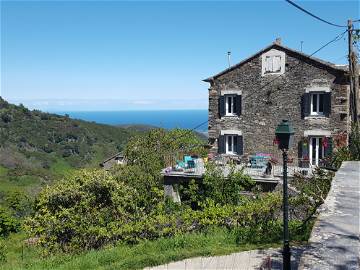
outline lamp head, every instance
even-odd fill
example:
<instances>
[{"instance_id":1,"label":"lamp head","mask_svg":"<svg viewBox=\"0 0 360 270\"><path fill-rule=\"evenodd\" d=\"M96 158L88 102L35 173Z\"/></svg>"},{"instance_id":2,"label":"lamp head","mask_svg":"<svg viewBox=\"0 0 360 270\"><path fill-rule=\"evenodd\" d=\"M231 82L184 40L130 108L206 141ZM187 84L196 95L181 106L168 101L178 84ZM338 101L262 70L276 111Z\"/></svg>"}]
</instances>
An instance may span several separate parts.
<instances>
[{"instance_id":1,"label":"lamp head","mask_svg":"<svg viewBox=\"0 0 360 270\"><path fill-rule=\"evenodd\" d=\"M291 145L293 140L294 130L291 124L288 120L282 120L282 121L277 127L275 133L276 138L279 143L279 149L284 150L288 150Z\"/></svg>"}]
</instances>

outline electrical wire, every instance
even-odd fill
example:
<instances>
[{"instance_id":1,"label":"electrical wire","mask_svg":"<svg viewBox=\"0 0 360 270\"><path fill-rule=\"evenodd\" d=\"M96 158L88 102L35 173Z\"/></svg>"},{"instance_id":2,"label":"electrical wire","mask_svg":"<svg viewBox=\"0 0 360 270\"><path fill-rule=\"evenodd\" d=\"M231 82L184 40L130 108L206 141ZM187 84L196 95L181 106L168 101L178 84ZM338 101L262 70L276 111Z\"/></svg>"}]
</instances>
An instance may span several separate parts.
<instances>
[{"instance_id":1,"label":"electrical wire","mask_svg":"<svg viewBox=\"0 0 360 270\"><path fill-rule=\"evenodd\" d=\"M347 27L347 26L335 24L331 22L325 20L321 18L306 10L292 1L290 0L284 0L287 2L292 5L298 9L311 16L323 22L336 27L342 27L340 28L346 27Z\"/></svg>"},{"instance_id":2,"label":"electrical wire","mask_svg":"<svg viewBox=\"0 0 360 270\"><path fill-rule=\"evenodd\" d=\"M323 45L318 49L308 56L309 57L310 57L314 55L332 43L337 41L341 39L347 31L346 29L345 31L341 33L334 38ZM179 136L176 136L178 137L172 139L168 144L169 145L179 139L196 130L202 126L209 122L209 120L207 120L199 124L193 128L188 130ZM265 85L255 91L250 95L243 98L242 101L242 102L250 97L255 93L256 93L270 85L271 83L280 78L287 72L285 71L284 73L279 75ZM289 69L288 69L287 73L299 66L301 63L300 61L298 64ZM198 147L198 146L199 145L195 146Z\"/></svg>"},{"instance_id":3,"label":"electrical wire","mask_svg":"<svg viewBox=\"0 0 360 270\"><path fill-rule=\"evenodd\" d=\"M255 94L259 91L262 90L271 84L276 80L282 77L287 73L293 70L302 64L302 62L300 62L294 66L290 68L282 74L279 75L260 88L256 91L255 91L251 94L243 98L243 101L247 99ZM311 57L329 45L334 42L341 40L344 35L347 31L346 29L345 31L341 33L331 40L323 45L318 49L308 56L309 57Z\"/></svg>"}]
</instances>

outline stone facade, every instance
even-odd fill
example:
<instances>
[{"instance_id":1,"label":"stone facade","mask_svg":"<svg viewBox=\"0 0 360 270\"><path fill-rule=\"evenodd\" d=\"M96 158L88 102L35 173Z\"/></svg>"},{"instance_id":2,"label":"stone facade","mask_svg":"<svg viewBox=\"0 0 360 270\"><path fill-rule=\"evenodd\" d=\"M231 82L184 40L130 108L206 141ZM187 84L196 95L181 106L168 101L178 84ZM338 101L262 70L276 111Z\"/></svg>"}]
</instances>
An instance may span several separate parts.
<instances>
[{"instance_id":1,"label":"stone facade","mask_svg":"<svg viewBox=\"0 0 360 270\"><path fill-rule=\"evenodd\" d=\"M302 147L309 135L329 137L336 147L335 138L344 133L346 138L350 128L349 107L349 86L344 69L318 59L313 58L275 43L260 52L236 65L216 75L205 80L210 83L209 94L209 142L212 147L210 152L219 153L221 130L237 130L242 133L243 155L249 155L257 153L268 153L280 158L280 152L274 144L275 129L282 119L288 119L292 124L295 130L294 143L288 155L295 159L304 157ZM306 94L313 91L323 91L330 95L328 113L323 116L309 116L305 114L309 103L304 104ZM285 53L285 73L281 75L275 74L264 75L262 55L270 50ZM227 91L241 95L241 114L233 116L221 116L221 96Z\"/></svg>"}]
</instances>

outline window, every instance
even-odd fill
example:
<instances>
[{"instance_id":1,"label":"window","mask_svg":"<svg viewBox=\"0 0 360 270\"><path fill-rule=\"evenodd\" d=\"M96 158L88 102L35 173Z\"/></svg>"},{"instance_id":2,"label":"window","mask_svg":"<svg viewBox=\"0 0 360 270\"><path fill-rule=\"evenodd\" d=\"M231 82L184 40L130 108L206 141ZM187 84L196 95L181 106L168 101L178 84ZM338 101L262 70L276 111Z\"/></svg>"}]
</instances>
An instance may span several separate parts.
<instances>
[{"instance_id":1,"label":"window","mask_svg":"<svg viewBox=\"0 0 360 270\"><path fill-rule=\"evenodd\" d=\"M261 56L261 64L262 62L261 74L262 76L273 75L279 75L284 73L285 71L285 67L286 55L283 51L275 49L268 50L270 51L264 52Z\"/></svg>"},{"instance_id":2,"label":"window","mask_svg":"<svg viewBox=\"0 0 360 270\"><path fill-rule=\"evenodd\" d=\"M219 111L220 117L227 116L240 116L241 114L242 100L242 96L237 94L227 94L225 95L221 95L219 98Z\"/></svg>"},{"instance_id":3,"label":"window","mask_svg":"<svg viewBox=\"0 0 360 270\"><path fill-rule=\"evenodd\" d=\"M324 94L322 93L313 93L311 94L310 107L310 114L313 115L323 115L324 113Z\"/></svg>"},{"instance_id":4,"label":"window","mask_svg":"<svg viewBox=\"0 0 360 270\"><path fill-rule=\"evenodd\" d=\"M218 151L220 154L239 155L243 155L243 139L242 132L237 130L222 130L218 140Z\"/></svg>"},{"instance_id":5,"label":"window","mask_svg":"<svg viewBox=\"0 0 360 270\"><path fill-rule=\"evenodd\" d=\"M331 100L331 93L330 89L324 89L322 92L322 88L317 87L314 89L306 89L306 92L302 95L301 100L301 112L302 118L310 117L330 117L331 111L332 111L331 106L332 101Z\"/></svg>"},{"instance_id":6,"label":"window","mask_svg":"<svg viewBox=\"0 0 360 270\"><path fill-rule=\"evenodd\" d=\"M236 96L234 95L227 95L225 96L226 100L226 105L225 103L226 109L226 115L230 116L232 115L236 115Z\"/></svg>"},{"instance_id":7,"label":"window","mask_svg":"<svg viewBox=\"0 0 360 270\"><path fill-rule=\"evenodd\" d=\"M238 145L237 138L239 136L235 135L226 135L226 154L235 154L237 153L236 148L237 150L237 143Z\"/></svg>"},{"instance_id":8,"label":"window","mask_svg":"<svg viewBox=\"0 0 360 270\"><path fill-rule=\"evenodd\" d=\"M274 56L266 56L265 59L265 74L270 73L280 73L281 71L281 56L277 55L272 55Z\"/></svg>"},{"instance_id":9,"label":"window","mask_svg":"<svg viewBox=\"0 0 360 270\"><path fill-rule=\"evenodd\" d=\"M324 158L324 142L322 137L310 137L309 154L309 156L310 164L314 166L319 166L320 161Z\"/></svg>"}]
</instances>

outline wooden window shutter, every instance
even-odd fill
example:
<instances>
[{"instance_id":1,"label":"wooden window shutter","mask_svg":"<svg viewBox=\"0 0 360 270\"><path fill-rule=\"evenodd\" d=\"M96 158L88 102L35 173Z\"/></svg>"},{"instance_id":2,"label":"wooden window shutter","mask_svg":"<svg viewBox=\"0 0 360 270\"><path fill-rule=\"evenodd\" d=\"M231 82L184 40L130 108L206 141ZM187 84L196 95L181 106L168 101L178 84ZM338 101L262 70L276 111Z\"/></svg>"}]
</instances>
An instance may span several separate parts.
<instances>
[{"instance_id":1,"label":"wooden window shutter","mask_svg":"<svg viewBox=\"0 0 360 270\"><path fill-rule=\"evenodd\" d=\"M221 95L219 99L219 113L220 117L224 116L225 114L225 96Z\"/></svg>"},{"instance_id":2,"label":"wooden window shutter","mask_svg":"<svg viewBox=\"0 0 360 270\"><path fill-rule=\"evenodd\" d=\"M218 151L220 154L225 153L225 137L224 135L220 135L218 139Z\"/></svg>"},{"instance_id":3,"label":"wooden window shutter","mask_svg":"<svg viewBox=\"0 0 360 270\"><path fill-rule=\"evenodd\" d=\"M332 138L328 137L326 137L327 141L327 145L324 150L324 156L327 157L331 156L333 151L333 142Z\"/></svg>"},{"instance_id":4,"label":"wooden window shutter","mask_svg":"<svg viewBox=\"0 0 360 270\"><path fill-rule=\"evenodd\" d=\"M237 95L236 98L236 113L239 117L242 113L242 97L241 95Z\"/></svg>"},{"instance_id":5,"label":"wooden window shutter","mask_svg":"<svg viewBox=\"0 0 360 270\"><path fill-rule=\"evenodd\" d=\"M310 93L305 93L301 98L301 117L303 118L310 115Z\"/></svg>"},{"instance_id":6,"label":"wooden window shutter","mask_svg":"<svg viewBox=\"0 0 360 270\"><path fill-rule=\"evenodd\" d=\"M236 148L237 147L236 151L238 155L243 155L243 136L237 136L237 144Z\"/></svg>"},{"instance_id":7,"label":"wooden window shutter","mask_svg":"<svg viewBox=\"0 0 360 270\"><path fill-rule=\"evenodd\" d=\"M325 116L328 117L330 116L331 110L331 93L324 93L324 100L323 107L324 105L323 111Z\"/></svg>"}]
</instances>

